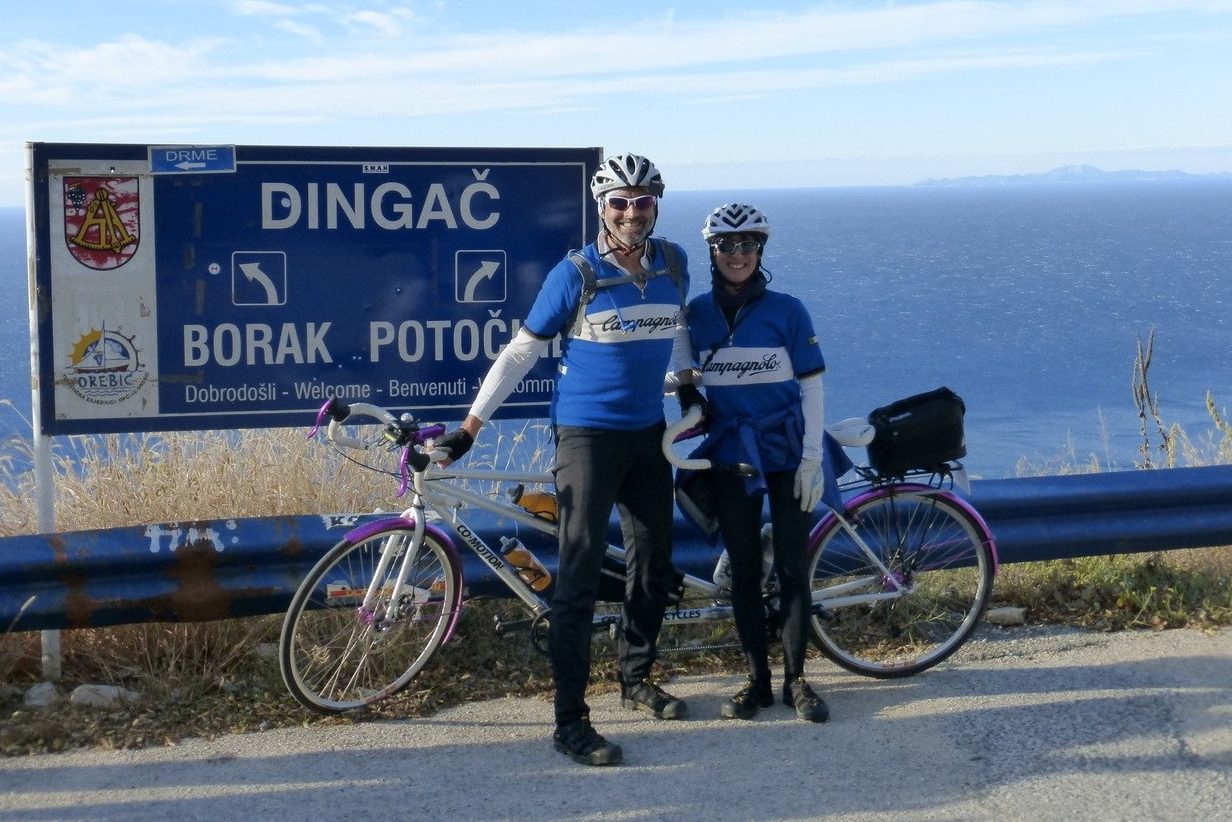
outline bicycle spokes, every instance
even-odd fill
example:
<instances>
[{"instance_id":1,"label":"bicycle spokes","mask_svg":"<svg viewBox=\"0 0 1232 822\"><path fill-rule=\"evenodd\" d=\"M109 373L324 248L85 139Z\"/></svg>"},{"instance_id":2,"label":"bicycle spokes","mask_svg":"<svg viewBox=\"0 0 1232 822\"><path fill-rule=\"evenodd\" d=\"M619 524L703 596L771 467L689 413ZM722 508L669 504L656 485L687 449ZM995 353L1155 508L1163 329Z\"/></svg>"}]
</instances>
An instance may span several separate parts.
<instances>
[{"instance_id":1,"label":"bicycle spokes","mask_svg":"<svg viewBox=\"0 0 1232 822\"><path fill-rule=\"evenodd\" d=\"M857 672L877 676L899 676L929 668L954 651L970 634L991 593L992 562L983 527L947 495L933 492L905 493L885 489L872 493L847 513L847 525L836 524L820 536L810 561L815 601L830 613L830 618L813 617L814 634L823 650L839 664Z\"/></svg>"},{"instance_id":2,"label":"bicycle spokes","mask_svg":"<svg viewBox=\"0 0 1232 822\"><path fill-rule=\"evenodd\" d=\"M320 711L337 711L366 704L401 689L426 663L444 639L461 600L455 556L434 537L428 536L413 551L412 532L399 526L356 543L340 543L315 567L297 593L284 624L281 656L284 680L297 700Z\"/></svg>"}]
</instances>

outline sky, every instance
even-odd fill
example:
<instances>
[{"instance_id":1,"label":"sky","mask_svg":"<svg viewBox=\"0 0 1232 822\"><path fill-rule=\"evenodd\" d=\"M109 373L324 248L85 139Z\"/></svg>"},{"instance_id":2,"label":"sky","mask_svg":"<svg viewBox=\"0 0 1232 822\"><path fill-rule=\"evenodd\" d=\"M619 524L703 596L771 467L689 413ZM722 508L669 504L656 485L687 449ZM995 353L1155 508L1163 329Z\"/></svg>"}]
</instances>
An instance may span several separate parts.
<instances>
[{"instance_id":1,"label":"sky","mask_svg":"<svg viewBox=\"0 0 1232 822\"><path fill-rule=\"evenodd\" d=\"M1232 172L1232 0L901 0L897 2L726 0L691 3L633 0L592 5L572 0L272 2L268 0L8 0L0 33L0 207L25 203L27 142L332 146L593 146L648 155L662 171L669 190L904 185L930 178L1042 172L1070 164L1201 172Z\"/></svg>"}]
</instances>

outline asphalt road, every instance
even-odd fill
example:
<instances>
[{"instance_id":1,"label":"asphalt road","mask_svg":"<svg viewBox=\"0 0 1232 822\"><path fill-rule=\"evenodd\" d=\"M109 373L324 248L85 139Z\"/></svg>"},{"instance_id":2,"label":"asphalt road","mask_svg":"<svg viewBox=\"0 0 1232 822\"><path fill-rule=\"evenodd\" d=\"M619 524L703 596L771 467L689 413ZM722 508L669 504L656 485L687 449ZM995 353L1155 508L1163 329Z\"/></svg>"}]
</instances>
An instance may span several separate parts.
<instances>
[{"instance_id":1,"label":"asphalt road","mask_svg":"<svg viewBox=\"0 0 1232 822\"><path fill-rule=\"evenodd\" d=\"M350 818L465 820L1102 820L1210 820L1227 817L1232 807L1232 631L1093 634L1069 629L994 629L938 669L901 681L876 681L848 674L821 660L810 662L810 678L832 705L833 719L820 727L800 722L781 704L746 722L718 720L720 703L741 683L736 676L690 677L671 683L670 690L688 699L693 719L664 723L622 709L611 693L591 700L596 727L625 748L625 765L603 769L578 766L553 750L549 740L550 704L538 699L507 699L471 704L424 719L270 731L139 751L70 753L0 760L0 820L336 820Z\"/></svg>"}]
</instances>

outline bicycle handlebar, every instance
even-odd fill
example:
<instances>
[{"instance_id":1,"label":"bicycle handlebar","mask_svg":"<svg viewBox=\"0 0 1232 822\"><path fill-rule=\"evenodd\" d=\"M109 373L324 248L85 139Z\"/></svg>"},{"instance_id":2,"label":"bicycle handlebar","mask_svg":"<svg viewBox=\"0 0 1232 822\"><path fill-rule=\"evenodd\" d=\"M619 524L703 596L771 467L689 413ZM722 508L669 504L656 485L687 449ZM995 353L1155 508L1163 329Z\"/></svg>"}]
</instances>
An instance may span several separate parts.
<instances>
[{"instance_id":1,"label":"bicycle handlebar","mask_svg":"<svg viewBox=\"0 0 1232 822\"><path fill-rule=\"evenodd\" d=\"M328 441L341 447L364 451L380 446L390 449L401 448L399 467L401 479L400 497L405 493L409 482L409 470L417 473L425 471L431 464L448 457L448 453L430 448L433 440L446 432L446 426L439 423L421 425L408 414L398 418L384 408L368 403L346 403L331 397L319 408L314 424L306 436L312 440L324 425ZM713 470L729 472L745 477L757 476L757 469L746 463L724 464L705 459L679 457L672 449L673 443L701 435L705 431L701 408L693 405L681 419L666 427L662 440L662 448L669 462L678 468L693 470ZM361 417L368 417L383 423L385 427L380 440L365 441L344 433L343 424Z\"/></svg>"},{"instance_id":2,"label":"bicycle handlebar","mask_svg":"<svg viewBox=\"0 0 1232 822\"><path fill-rule=\"evenodd\" d=\"M399 418L381 407L367 403L347 404L331 397L319 408L314 425L306 437L311 440L325 423L327 439L338 446L358 450L369 450L379 445L391 449L400 447L399 470L402 483L398 494L399 498L404 494L408 485L408 470L421 473L433 462L447 457L446 452L430 450L430 441L446 432L446 425L435 423L422 426L408 414ZM369 442L350 436L343 431L343 424L351 418L370 417L384 423L385 427L380 441Z\"/></svg>"},{"instance_id":3,"label":"bicycle handlebar","mask_svg":"<svg viewBox=\"0 0 1232 822\"><path fill-rule=\"evenodd\" d=\"M662 438L662 449L669 462L677 468L689 470L714 470L734 473L744 477L755 477L758 472L756 468L746 463L725 464L716 463L709 459L680 457L671 449L674 443L686 440L704 433L705 427L702 423L702 409L695 405L690 407L681 419L667 426Z\"/></svg>"}]
</instances>

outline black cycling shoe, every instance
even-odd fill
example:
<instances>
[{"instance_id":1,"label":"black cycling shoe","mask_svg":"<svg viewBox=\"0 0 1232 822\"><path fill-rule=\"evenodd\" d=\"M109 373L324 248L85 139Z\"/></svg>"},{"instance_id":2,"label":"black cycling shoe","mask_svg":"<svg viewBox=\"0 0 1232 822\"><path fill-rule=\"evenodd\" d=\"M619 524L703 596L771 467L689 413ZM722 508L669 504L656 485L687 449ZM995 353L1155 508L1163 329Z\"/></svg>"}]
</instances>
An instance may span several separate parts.
<instances>
[{"instance_id":1,"label":"black cycling shoe","mask_svg":"<svg viewBox=\"0 0 1232 822\"><path fill-rule=\"evenodd\" d=\"M657 685L645 679L634 685L622 685L622 707L648 712L656 718L669 720L684 718L687 712L687 705L684 701L669 694Z\"/></svg>"},{"instance_id":2,"label":"black cycling shoe","mask_svg":"<svg viewBox=\"0 0 1232 822\"><path fill-rule=\"evenodd\" d=\"M797 717L802 720L817 723L825 722L829 717L829 710L824 700L816 694L803 677L799 677L784 684L783 693L783 703L794 707Z\"/></svg>"},{"instance_id":3,"label":"black cycling shoe","mask_svg":"<svg viewBox=\"0 0 1232 822\"><path fill-rule=\"evenodd\" d=\"M600 766L620 764L623 758L621 746L608 741L591 726L589 719L584 718L557 728L553 736L555 749L567 755L576 762L587 765Z\"/></svg>"},{"instance_id":4,"label":"black cycling shoe","mask_svg":"<svg viewBox=\"0 0 1232 822\"><path fill-rule=\"evenodd\" d=\"M769 681L758 682L750 676L745 685L727 702L721 708L721 717L728 719L750 719L754 717L759 709L771 707L774 703L774 697Z\"/></svg>"}]
</instances>

